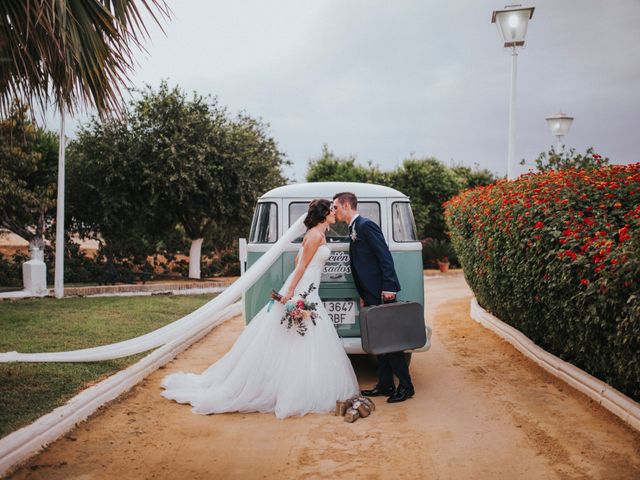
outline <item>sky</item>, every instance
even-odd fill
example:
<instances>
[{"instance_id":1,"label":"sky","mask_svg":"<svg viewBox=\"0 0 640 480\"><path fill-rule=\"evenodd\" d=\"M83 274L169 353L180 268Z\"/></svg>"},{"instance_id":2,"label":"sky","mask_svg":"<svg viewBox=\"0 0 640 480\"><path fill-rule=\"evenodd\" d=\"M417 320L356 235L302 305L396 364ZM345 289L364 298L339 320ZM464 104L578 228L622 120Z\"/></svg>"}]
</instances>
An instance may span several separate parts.
<instances>
[{"instance_id":1,"label":"sky","mask_svg":"<svg viewBox=\"0 0 640 480\"><path fill-rule=\"evenodd\" d=\"M134 87L158 86L162 78L187 90L215 96L233 112L243 111L270 124L269 131L293 165L284 172L290 179L303 182L309 161L319 156L324 143L339 156L355 155L359 163L373 162L385 170L397 167L405 158L434 156L447 164L477 165L500 175L506 175L510 73L510 55L491 20L492 10L504 8L504 3L481 0L438 1L432 0L242 0L232 1L171 0L172 18L164 23L164 32L152 26L146 50L136 55L137 67L130 81ZM564 144L581 152L591 146L617 164L640 162L640 0L539 0L522 5L535 7L523 49L518 56L516 114L516 160L527 159L526 166L516 165L516 174L531 169L538 154L555 144L544 118L562 111L576 118ZM69 137L87 115L79 115L67 121ZM49 117L48 126L57 128L57 119Z\"/></svg>"}]
</instances>

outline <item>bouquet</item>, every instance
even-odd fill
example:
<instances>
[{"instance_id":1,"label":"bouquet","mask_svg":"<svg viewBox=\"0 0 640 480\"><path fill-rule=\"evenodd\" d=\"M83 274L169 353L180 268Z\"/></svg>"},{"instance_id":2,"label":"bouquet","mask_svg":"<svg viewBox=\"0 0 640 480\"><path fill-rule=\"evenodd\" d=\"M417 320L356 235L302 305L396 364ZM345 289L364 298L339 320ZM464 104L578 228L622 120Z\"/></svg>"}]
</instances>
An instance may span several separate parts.
<instances>
[{"instance_id":1,"label":"bouquet","mask_svg":"<svg viewBox=\"0 0 640 480\"><path fill-rule=\"evenodd\" d=\"M288 301L285 305L285 313L280 322L282 324L286 324L287 329L295 327L298 334L304 336L308 327L307 320L310 320L316 326L315 320L318 315L316 302L312 302L307 300L308 295L316 289L315 285L312 283L309 287L308 291L301 293L299 299ZM279 301L283 297L274 290L271 295L273 299Z\"/></svg>"}]
</instances>

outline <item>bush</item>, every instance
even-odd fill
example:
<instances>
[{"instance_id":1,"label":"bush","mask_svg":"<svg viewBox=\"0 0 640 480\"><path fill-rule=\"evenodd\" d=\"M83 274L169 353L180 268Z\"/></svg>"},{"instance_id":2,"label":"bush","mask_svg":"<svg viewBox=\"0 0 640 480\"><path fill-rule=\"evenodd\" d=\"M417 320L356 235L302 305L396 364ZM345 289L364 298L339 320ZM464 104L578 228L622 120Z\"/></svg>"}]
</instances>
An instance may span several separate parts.
<instances>
[{"instance_id":1,"label":"bush","mask_svg":"<svg viewBox=\"0 0 640 480\"><path fill-rule=\"evenodd\" d=\"M432 238L427 238L422 240L423 248L422 252L423 260L423 265L425 268L432 267L437 267L437 262L447 260L454 266L458 265L458 260L455 251L451 242L447 240L440 240Z\"/></svg>"},{"instance_id":2,"label":"bush","mask_svg":"<svg viewBox=\"0 0 640 480\"><path fill-rule=\"evenodd\" d=\"M410 198L419 238L426 237L441 239L446 239L443 204L466 187L466 182L450 168L435 158L411 158L404 161L401 167L390 173L389 186L399 190Z\"/></svg>"},{"instance_id":3,"label":"bush","mask_svg":"<svg viewBox=\"0 0 640 480\"><path fill-rule=\"evenodd\" d=\"M203 263L202 274L203 278L207 277L228 276L236 276L240 275L240 262L237 248L232 247L221 251L213 252L212 257L206 257Z\"/></svg>"},{"instance_id":4,"label":"bush","mask_svg":"<svg viewBox=\"0 0 640 480\"><path fill-rule=\"evenodd\" d=\"M635 399L640 401L640 163L626 166L607 166L589 170L570 169L525 175L514 181L503 181L464 192L446 204L446 220L454 246L466 277L480 304L501 319L517 328L543 348L589 372Z\"/></svg>"},{"instance_id":5,"label":"bush","mask_svg":"<svg viewBox=\"0 0 640 480\"><path fill-rule=\"evenodd\" d=\"M19 254L15 254L10 258L0 252L0 287L22 287L23 282L22 271L22 262L18 261L24 257Z\"/></svg>"},{"instance_id":6,"label":"bush","mask_svg":"<svg viewBox=\"0 0 640 480\"><path fill-rule=\"evenodd\" d=\"M584 154L576 154L574 148L557 150L553 146L548 152L541 152L534 162L537 172L544 172L552 170L562 170L572 168L586 170L601 168L609 163L609 159L594 152L593 147L589 147ZM523 165L526 163L523 159L519 164Z\"/></svg>"},{"instance_id":7,"label":"bush","mask_svg":"<svg viewBox=\"0 0 640 480\"><path fill-rule=\"evenodd\" d=\"M64 270L64 279L65 283L82 283L99 282L104 275L104 264L101 257L92 258L88 256L84 252L80 250L80 246L74 242L67 236L65 243ZM50 284L54 282L55 276L55 247L47 245L45 248L45 262L47 266L47 280Z\"/></svg>"}]
</instances>

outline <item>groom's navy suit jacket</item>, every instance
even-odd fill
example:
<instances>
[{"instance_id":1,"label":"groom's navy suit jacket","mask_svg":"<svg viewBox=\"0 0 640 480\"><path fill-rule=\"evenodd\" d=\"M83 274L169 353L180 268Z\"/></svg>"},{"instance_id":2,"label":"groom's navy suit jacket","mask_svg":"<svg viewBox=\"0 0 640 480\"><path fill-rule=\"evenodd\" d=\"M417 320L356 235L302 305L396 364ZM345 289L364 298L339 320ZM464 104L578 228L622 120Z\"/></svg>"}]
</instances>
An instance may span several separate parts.
<instances>
[{"instance_id":1,"label":"groom's navy suit jacket","mask_svg":"<svg viewBox=\"0 0 640 480\"><path fill-rule=\"evenodd\" d=\"M358 292L366 305L376 305L381 303L381 295L382 291L391 292L399 292L401 288L396 274L392 257L381 230L374 221L358 215L353 224L349 248L352 275Z\"/></svg>"}]
</instances>

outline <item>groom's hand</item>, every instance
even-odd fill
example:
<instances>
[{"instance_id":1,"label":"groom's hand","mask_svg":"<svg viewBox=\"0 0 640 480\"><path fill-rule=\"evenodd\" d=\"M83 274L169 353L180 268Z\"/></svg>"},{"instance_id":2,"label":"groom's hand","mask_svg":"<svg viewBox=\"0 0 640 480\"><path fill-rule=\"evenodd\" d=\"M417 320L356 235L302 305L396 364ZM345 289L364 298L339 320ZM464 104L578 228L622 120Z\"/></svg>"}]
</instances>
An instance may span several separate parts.
<instances>
[{"instance_id":1,"label":"groom's hand","mask_svg":"<svg viewBox=\"0 0 640 480\"><path fill-rule=\"evenodd\" d=\"M359 300L360 307L363 308L364 308L365 304L363 299L361 297Z\"/></svg>"},{"instance_id":2,"label":"groom's hand","mask_svg":"<svg viewBox=\"0 0 640 480\"><path fill-rule=\"evenodd\" d=\"M391 292L382 292L382 297L383 301L391 301L395 299L396 295L395 293Z\"/></svg>"}]
</instances>

